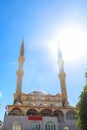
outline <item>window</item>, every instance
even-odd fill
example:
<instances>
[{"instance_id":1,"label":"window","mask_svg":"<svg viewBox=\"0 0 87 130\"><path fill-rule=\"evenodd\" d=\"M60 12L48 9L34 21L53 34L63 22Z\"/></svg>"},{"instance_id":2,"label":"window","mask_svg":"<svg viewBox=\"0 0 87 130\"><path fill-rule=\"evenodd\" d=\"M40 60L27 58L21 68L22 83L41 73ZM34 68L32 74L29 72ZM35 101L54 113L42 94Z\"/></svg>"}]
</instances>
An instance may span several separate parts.
<instances>
[{"instance_id":1,"label":"window","mask_svg":"<svg viewBox=\"0 0 87 130\"><path fill-rule=\"evenodd\" d=\"M37 122L33 122L31 125L31 129L29 130L42 130L40 128L40 124Z\"/></svg>"},{"instance_id":2,"label":"window","mask_svg":"<svg viewBox=\"0 0 87 130\"><path fill-rule=\"evenodd\" d=\"M34 98L29 96L30 97L25 98L28 100L34 100Z\"/></svg>"},{"instance_id":3,"label":"window","mask_svg":"<svg viewBox=\"0 0 87 130\"><path fill-rule=\"evenodd\" d=\"M57 130L55 128L55 124L52 122L48 122L46 125L46 130Z\"/></svg>"},{"instance_id":4,"label":"window","mask_svg":"<svg viewBox=\"0 0 87 130\"><path fill-rule=\"evenodd\" d=\"M66 115L66 119L69 120L76 120L77 118L77 113L78 112L71 110L67 112Z\"/></svg>"},{"instance_id":5,"label":"window","mask_svg":"<svg viewBox=\"0 0 87 130\"><path fill-rule=\"evenodd\" d=\"M20 125L16 125L12 127L12 130L21 130L21 126Z\"/></svg>"},{"instance_id":6,"label":"window","mask_svg":"<svg viewBox=\"0 0 87 130\"><path fill-rule=\"evenodd\" d=\"M51 107L53 107L53 104L51 104Z\"/></svg>"},{"instance_id":7,"label":"window","mask_svg":"<svg viewBox=\"0 0 87 130\"><path fill-rule=\"evenodd\" d=\"M12 124L12 126L11 130L21 130L21 123L19 121L15 120Z\"/></svg>"}]
</instances>

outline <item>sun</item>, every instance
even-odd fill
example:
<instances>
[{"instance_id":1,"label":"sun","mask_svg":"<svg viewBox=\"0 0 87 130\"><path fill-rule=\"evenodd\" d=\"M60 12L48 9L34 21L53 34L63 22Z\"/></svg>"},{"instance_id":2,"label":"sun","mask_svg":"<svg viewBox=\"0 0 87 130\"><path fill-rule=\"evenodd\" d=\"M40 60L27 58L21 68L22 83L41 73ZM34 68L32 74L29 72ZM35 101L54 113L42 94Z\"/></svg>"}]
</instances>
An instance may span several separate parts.
<instances>
[{"instance_id":1,"label":"sun","mask_svg":"<svg viewBox=\"0 0 87 130\"><path fill-rule=\"evenodd\" d=\"M59 34L58 37L59 43L63 52L64 59L68 62L70 62L75 61L75 62L81 59L84 55L86 51L87 47L87 32L81 28L77 26L71 26L62 28L61 29L58 34Z\"/></svg>"},{"instance_id":2,"label":"sun","mask_svg":"<svg viewBox=\"0 0 87 130\"><path fill-rule=\"evenodd\" d=\"M87 34L86 30L82 29L81 27L77 26L73 25L75 26L65 26L67 27L63 26L65 27L62 26L62 29L60 26L60 29L55 33L55 37L48 42L50 43L45 45L47 46L49 51L50 51L50 54L51 58L55 59L53 60L58 60L58 43L60 47L61 48L64 61L68 63L72 63L72 62L76 64L77 63L79 63L86 54L87 46Z\"/></svg>"}]
</instances>

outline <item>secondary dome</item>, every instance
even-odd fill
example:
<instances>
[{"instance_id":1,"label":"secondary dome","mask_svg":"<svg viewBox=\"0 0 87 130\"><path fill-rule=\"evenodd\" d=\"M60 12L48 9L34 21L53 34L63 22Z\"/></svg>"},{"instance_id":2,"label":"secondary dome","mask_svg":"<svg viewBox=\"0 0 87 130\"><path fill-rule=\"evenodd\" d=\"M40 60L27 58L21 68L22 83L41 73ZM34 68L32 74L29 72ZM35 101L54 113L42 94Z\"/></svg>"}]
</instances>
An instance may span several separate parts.
<instances>
[{"instance_id":1,"label":"secondary dome","mask_svg":"<svg viewBox=\"0 0 87 130\"><path fill-rule=\"evenodd\" d=\"M46 93L45 92L40 90L37 90L30 93L31 94L42 95L46 95Z\"/></svg>"}]
</instances>

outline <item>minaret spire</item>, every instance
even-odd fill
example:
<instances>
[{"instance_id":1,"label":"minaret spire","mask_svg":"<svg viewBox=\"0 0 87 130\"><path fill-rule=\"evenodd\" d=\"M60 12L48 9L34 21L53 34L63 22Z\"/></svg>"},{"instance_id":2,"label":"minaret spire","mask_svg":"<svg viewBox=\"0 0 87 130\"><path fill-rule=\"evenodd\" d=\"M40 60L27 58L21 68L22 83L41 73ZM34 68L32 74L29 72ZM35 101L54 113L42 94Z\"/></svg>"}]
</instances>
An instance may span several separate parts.
<instances>
[{"instance_id":1,"label":"minaret spire","mask_svg":"<svg viewBox=\"0 0 87 130\"><path fill-rule=\"evenodd\" d=\"M62 58L62 52L58 43L58 60L59 70L60 72L64 72L64 65L63 67L64 63L64 62Z\"/></svg>"},{"instance_id":2,"label":"minaret spire","mask_svg":"<svg viewBox=\"0 0 87 130\"><path fill-rule=\"evenodd\" d=\"M58 43L58 58L59 72L59 76L61 88L62 98L62 103L63 107L67 107L68 105L68 100L66 86L66 81L65 83L66 73L64 71L64 62L62 56L62 52Z\"/></svg>"},{"instance_id":3,"label":"minaret spire","mask_svg":"<svg viewBox=\"0 0 87 130\"><path fill-rule=\"evenodd\" d=\"M20 56L24 56L24 40L23 38L20 50Z\"/></svg>"},{"instance_id":4,"label":"minaret spire","mask_svg":"<svg viewBox=\"0 0 87 130\"><path fill-rule=\"evenodd\" d=\"M25 60L24 55L24 40L22 40L21 49L20 47L20 52L18 60L19 64L17 72L17 78L16 91L16 95L15 104L16 102L16 101L22 103L21 99L22 85L22 80L24 73L23 68L23 64Z\"/></svg>"}]
</instances>

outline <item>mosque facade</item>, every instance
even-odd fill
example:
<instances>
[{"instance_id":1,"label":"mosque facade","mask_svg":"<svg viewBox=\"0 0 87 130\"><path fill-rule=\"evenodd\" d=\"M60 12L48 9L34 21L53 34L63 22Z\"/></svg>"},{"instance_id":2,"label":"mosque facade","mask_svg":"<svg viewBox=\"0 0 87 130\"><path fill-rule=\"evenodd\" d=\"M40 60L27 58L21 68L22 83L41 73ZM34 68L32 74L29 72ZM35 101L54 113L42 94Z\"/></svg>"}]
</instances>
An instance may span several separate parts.
<instances>
[{"instance_id":1,"label":"mosque facade","mask_svg":"<svg viewBox=\"0 0 87 130\"><path fill-rule=\"evenodd\" d=\"M24 41L22 41L22 44L20 50L20 54L18 60L19 66L18 64L17 76L16 91L14 94L14 100L12 105L7 105L7 111L4 117L3 128L3 130L64 130L64 127L68 127L69 129L70 130L79 130L76 128L77 114L77 108L70 106L68 99L67 92L66 83L65 78L66 80L66 74L64 71L64 61L63 61L61 49L59 48L58 52L58 56L59 76L61 90L61 94L59 93L54 94L56 95L48 94L46 92L39 90L34 91L30 93L26 94L23 92L22 91L22 82L24 73L23 68L23 64L25 60L24 53Z\"/></svg>"}]
</instances>

